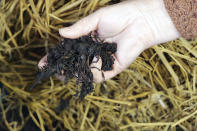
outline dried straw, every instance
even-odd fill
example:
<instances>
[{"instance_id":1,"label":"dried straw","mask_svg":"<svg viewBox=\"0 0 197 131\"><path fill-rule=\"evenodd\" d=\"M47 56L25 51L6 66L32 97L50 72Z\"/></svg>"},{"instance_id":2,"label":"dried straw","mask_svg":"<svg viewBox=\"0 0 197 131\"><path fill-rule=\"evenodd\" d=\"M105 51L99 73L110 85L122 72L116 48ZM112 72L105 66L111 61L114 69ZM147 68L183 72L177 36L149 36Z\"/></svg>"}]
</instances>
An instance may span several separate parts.
<instances>
[{"instance_id":1,"label":"dried straw","mask_svg":"<svg viewBox=\"0 0 197 131\"><path fill-rule=\"evenodd\" d=\"M106 5L111 0L72 0L68 1L60 0L43 0L1 0L0 5L0 81L4 86L8 93L5 93L3 88L0 89L1 126L10 130L21 130L27 123L30 117L37 127L43 131L47 128L53 131L59 128L63 130L69 129L70 131L77 130L162 130L166 131L185 130L197 130L197 39L193 41L188 41L183 38L150 48L142 53L129 68L115 78L104 83L105 91L101 85L95 85L95 92L89 95L82 102L73 97L70 102L70 106L61 112L57 112L56 109L59 104L61 98L64 99L75 93L78 87L73 80L65 85L53 77L32 92L28 91L35 77L36 67L38 61L47 51L49 47L53 46L60 38L57 31L61 27L69 25L99 8ZM20 121L11 121L7 115L9 111L13 111L20 117ZM28 116L23 114L25 106L28 111Z\"/></svg>"}]
</instances>

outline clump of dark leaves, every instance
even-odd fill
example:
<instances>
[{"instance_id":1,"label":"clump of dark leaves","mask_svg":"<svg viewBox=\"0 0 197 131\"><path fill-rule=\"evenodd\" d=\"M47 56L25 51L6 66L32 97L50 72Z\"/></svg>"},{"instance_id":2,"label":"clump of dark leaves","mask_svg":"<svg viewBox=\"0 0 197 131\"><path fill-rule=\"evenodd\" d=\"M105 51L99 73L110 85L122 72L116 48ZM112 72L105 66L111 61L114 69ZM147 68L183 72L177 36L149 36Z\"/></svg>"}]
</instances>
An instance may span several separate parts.
<instances>
[{"instance_id":1,"label":"clump of dark leaves","mask_svg":"<svg viewBox=\"0 0 197 131\"><path fill-rule=\"evenodd\" d=\"M76 82L81 85L80 96L78 96L82 99L83 98L88 94L93 91L94 87L93 86L93 74L92 74L90 65L93 61L94 56L98 59L99 55L102 60L102 65L101 70L103 71L107 71L112 70L112 66L114 63L114 59L112 55L116 52L118 46L114 43L109 43L99 42L99 40L95 37L96 40L91 40L93 39L89 36L85 36L77 39L65 39L56 46L49 51L47 59L48 63L40 72L37 76L36 82L35 82L34 86L38 84L36 83L41 83L41 80L46 79L55 74L61 75L65 76L64 83L68 82L70 79L74 78L78 81Z\"/></svg>"}]
</instances>

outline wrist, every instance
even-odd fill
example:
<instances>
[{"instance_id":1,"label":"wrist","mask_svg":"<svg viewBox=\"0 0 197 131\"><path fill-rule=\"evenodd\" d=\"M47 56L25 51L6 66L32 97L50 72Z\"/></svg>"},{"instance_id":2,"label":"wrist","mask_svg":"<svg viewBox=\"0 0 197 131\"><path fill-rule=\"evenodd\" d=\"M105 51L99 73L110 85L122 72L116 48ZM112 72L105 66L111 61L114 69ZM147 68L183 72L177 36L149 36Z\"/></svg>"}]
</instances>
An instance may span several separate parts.
<instances>
[{"instance_id":1,"label":"wrist","mask_svg":"<svg viewBox=\"0 0 197 131\"><path fill-rule=\"evenodd\" d=\"M150 45L150 46L158 44L167 42L173 40L174 40L180 37L180 35L172 21L165 7L163 0L138 0L141 1L138 5L138 8L142 14L146 21L146 23L151 32L153 37L151 42Z\"/></svg>"},{"instance_id":2,"label":"wrist","mask_svg":"<svg viewBox=\"0 0 197 131\"><path fill-rule=\"evenodd\" d=\"M180 34L176 28L171 18L168 13L163 0L154 0L158 2L158 8L160 8L160 9L157 14L155 12L155 16L157 20L155 20L155 23L157 26L155 30L155 32L159 35L157 36L158 38L156 42L157 44L167 42L173 40L174 40L180 37Z\"/></svg>"}]
</instances>

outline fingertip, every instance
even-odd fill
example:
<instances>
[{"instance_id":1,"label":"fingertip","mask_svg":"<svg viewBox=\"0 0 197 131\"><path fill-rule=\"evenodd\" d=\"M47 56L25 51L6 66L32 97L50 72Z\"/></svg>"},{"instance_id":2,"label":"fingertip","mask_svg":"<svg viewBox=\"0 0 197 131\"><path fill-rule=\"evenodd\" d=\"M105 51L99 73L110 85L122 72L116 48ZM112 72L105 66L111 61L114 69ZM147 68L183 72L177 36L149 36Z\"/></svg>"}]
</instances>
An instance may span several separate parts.
<instances>
[{"instance_id":1,"label":"fingertip","mask_svg":"<svg viewBox=\"0 0 197 131\"><path fill-rule=\"evenodd\" d=\"M59 34L64 37L67 38L75 39L85 35L87 35L91 32L97 29L97 25L99 20L99 15L96 15L99 13L94 13L90 15L83 18L74 24L72 26L59 29Z\"/></svg>"},{"instance_id":2,"label":"fingertip","mask_svg":"<svg viewBox=\"0 0 197 131\"><path fill-rule=\"evenodd\" d=\"M47 55L46 55L39 61L38 66L38 68L41 69L48 64L47 59Z\"/></svg>"},{"instance_id":3,"label":"fingertip","mask_svg":"<svg viewBox=\"0 0 197 131\"><path fill-rule=\"evenodd\" d=\"M62 36L64 36L64 28L60 28L59 30L59 34Z\"/></svg>"},{"instance_id":4,"label":"fingertip","mask_svg":"<svg viewBox=\"0 0 197 131\"><path fill-rule=\"evenodd\" d=\"M66 27L64 28L60 28L59 30L59 34L63 37L68 38L72 38L73 36L73 31L70 27Z\"/></svg>"}]
</instances>

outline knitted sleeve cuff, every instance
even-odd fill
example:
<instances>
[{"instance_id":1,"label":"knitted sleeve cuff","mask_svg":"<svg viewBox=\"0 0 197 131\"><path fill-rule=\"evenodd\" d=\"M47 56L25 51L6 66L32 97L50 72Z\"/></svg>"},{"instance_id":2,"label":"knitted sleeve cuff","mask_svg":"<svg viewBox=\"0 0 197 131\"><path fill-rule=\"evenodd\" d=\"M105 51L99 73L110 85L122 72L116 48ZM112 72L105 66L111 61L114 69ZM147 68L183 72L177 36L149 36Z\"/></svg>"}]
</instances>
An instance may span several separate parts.
<instances>
[{"instance_id":1,"label":"knitted sleeve cuff","mask_svg":"<svg viewBox=\"0 0 197 131\"><path fill-rule=\"evenodd\" d=\"M174 24L181 35L183 37L187 39L193 39L197 37L197 0L164 0L165 6Z\"/></svg>"}]
</instances>

